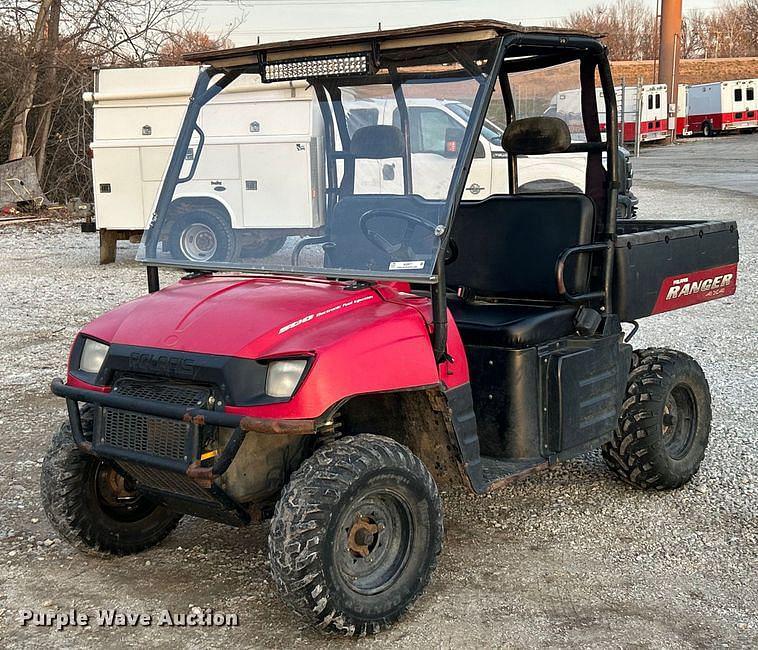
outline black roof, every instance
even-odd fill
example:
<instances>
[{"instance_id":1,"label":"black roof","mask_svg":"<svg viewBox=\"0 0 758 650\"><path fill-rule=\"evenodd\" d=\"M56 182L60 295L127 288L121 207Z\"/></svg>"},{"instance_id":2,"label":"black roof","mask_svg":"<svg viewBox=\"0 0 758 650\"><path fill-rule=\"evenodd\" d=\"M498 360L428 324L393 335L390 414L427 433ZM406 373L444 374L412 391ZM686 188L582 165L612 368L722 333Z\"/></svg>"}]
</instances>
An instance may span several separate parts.
<instances>
[{"instance_id":1,"label":"black roof","mask_svg":"<svg viewBox=\"0 0 758 650\"><path fill-rule=\"evenodd\" d=\"M536 33L572 35L598 38L603 35L553 27L534 27L517 25L495 20L466 20L403 28L341 35L266 43L225 49L196 52L184 55L184 60L200 63L211 63L241 57L249 57L264 53L311 48L358 44L370 41L383 42L408 38L444 36L490 30L498 34L515 33Z\"/></svg>"}]
</instances>

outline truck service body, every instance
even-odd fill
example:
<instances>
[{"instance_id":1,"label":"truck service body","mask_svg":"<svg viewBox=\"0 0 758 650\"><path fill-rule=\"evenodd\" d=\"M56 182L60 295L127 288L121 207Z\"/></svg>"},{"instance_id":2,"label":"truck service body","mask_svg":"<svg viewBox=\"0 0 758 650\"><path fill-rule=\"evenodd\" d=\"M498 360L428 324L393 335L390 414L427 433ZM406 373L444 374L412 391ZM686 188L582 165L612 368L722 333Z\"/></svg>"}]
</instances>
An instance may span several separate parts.
<instances>
[{"instance_id":1,"label":"truck service body","mask_svg":"<svg viewBox=\"0 0 758 650\"><path fill-rule=\"evenodd\" d=\"M747 130L758 128L758 79L743 79L692 85L687 87L686 120L680 124L678 119L677 127L678 135L702 134L707 135L714 135L724 131Z\"/></svg>"},{"instance_id":2,"label":"truck service body","mask_svg":"<svg viewBox=\"0 0 758 650\"><path fill-rule=\"evenodd\" d=\"M623 91L621 86L615 86L616 100L619 107L618 129L621 129L622 93L624 97L623 117L624 125L623 142L635 142L637 113L640 110L640 138L642 142L651 142L665 139L668 133L667 126L667 90L665 85L643 85L640 89L638 106L638 87L629 85ZM548 114L555 112L560 116L570 115L581 116L581 90L571 89L555 94ZM606 131L606 117L604 109L603 92L602 88L596 88L601 130Z\"/></svg>"}]
</instances>

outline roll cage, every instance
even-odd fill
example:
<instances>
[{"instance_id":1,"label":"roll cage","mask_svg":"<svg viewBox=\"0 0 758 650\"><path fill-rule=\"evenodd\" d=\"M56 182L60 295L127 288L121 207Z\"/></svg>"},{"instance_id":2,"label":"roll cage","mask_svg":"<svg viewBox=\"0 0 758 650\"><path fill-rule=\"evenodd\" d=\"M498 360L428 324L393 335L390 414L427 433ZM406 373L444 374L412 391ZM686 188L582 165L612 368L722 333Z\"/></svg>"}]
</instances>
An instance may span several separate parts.
<instances>
[{"instance_id":1,"label":"roll cage","mask_svg":"<svg viewBox=\"0 0 758 650\"><path fill-rule=\"evenodd\" d=\"M454 56L463 70L476 77L479 64L458 46L480 40L494 42L494 61L489 75L483 74L460 145L461 154L456 161L443 218L444 229L433 272L427 281L420 277L413 282L430 284L433 315L433 349L438 362L446 359L447 321L445 259L452 227L493 92L501 92L506 114L506 127L517 119L509 75L579 61L582 117L587 142L571 144L566 153L587 152L586 193L596 203L598 226L591 244L567 249L555 264L559 289L564 266L573 255L592 252L603 253L600 289L577 297L561 291L568 302L599 300L603 314L612 315L613 245L616 235L616 212L619 185L618 132L609 128L605 142L602 138L597 109L596 74L602 84L607 124L617 124L616 97L605 46L593 35L560 30L523 28L495 21L470 21L407 29L261 45L187 55L188 60L208 64L199 74L163 181L145 241L147 252L155 254L161 221L165 220L175 186L192 176L193 168L184 178L180 175L193 134L198 134L200 147L205 136L197 124L201 108L244 73L260 74L265 83L267 67L279 62L295 62L316 55L326 58L368 51L368 65L375 70L386 68L388 73L371 77L392 86L406 145L403 169L404 194L413 193L409 112L401 84L403 74L398 52L411 49L416 58L429 62L428 79L452 73L433 70L442 53ZM324 118L327 159L327 221L338 197L337 160L342 158L346 177L350 174L351 163L346 115L337 89L350 84L351 76L303 75L313 87ZM516 194L518 186L518 155L509 155L509 193ZM148 291L159 290L158 266L147 265ZM340 152L336 147L337 137L349 148ZM607 152L607 171L601 156ZM351 77L359 84L360 74Z\"/></svg>"}]
</instances>

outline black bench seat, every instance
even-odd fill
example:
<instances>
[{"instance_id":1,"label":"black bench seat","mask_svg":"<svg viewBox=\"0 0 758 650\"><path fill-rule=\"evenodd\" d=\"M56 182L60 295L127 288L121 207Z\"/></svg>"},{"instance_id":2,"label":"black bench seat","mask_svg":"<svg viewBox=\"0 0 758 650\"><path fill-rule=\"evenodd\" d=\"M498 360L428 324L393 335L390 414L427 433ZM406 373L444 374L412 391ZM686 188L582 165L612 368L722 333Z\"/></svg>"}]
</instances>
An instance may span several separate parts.
<instances>
[{"instance_id":1,"label":"black bench seat","mask_svg":"<svg viewBox=\"0 0 758 650\"><path fill-rule=\"evenodd\" d=\"M566 305L537 305L469 303L456 296L448 296L448 306L461 334L464 344L503 347L507 348L535 346L575 333L574 318L577 311L576 306Z\"/></svg>"}]
</instances>

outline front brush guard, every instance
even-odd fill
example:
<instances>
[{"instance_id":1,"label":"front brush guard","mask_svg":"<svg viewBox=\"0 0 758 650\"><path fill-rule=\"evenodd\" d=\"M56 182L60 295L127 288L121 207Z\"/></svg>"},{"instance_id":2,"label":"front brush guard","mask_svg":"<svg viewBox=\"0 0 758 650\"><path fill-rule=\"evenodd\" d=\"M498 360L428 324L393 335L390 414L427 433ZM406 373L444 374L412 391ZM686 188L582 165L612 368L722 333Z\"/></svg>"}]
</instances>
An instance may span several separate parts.
<instances>
[{"instance_id":1,"label":"front brush guard","mask_svg":"<svg viewBox=\"0 0 758 650\"><path fill-rule=\"evenodd\" d=\"M318 426L317 419L284 419L258 418L199 408L189 408L179 405L69 386L60 379L54 379L51 384L53 394L65 398L73 437L76 444L84 453L93 454L93 445L84 436L78 402L85 402L146 415L190 423L198 426L209 425L234 429L233 434L211 467L203 467L197 459L187 469L185 474L203 487L210 487L213 481L224 473L234 460L248 432L267 434L298 435L311 435L316 433ZM141 457L140 462L163 467L160 457L149 458Z\"/></svg>"}]
</instances>

